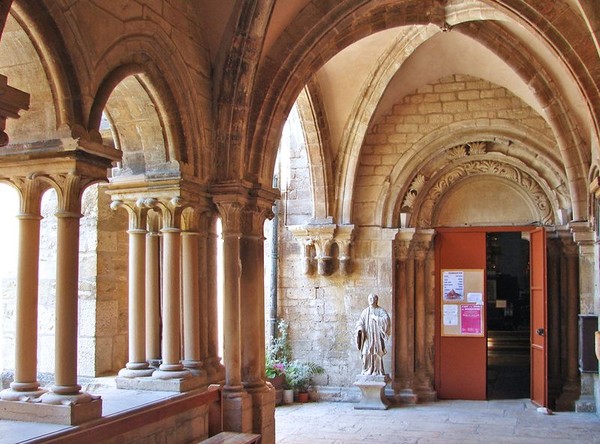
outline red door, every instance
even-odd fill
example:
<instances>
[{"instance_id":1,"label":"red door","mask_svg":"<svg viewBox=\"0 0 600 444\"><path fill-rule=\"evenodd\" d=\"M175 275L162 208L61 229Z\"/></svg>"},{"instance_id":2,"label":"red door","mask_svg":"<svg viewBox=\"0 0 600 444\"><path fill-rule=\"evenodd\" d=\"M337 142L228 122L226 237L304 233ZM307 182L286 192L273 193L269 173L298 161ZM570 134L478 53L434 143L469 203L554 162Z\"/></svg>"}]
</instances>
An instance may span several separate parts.
<instances>
[{"instance_id":1,"label":"red door","mask_svg":"<svg viewBox=\"0 0 600 444\"><path fill-rule=\"evenodd\" d=\"M546 283L546 234L544 228L537 228L530 233L530 275L531 297L531 398L533 403L546 407L548 403L547 376L547 328Z\"/></svg>"},{"instance_id":2,"label":"red door","mask_svg":"<svg viewBox=\"0 0 600 444\"><path fill-rule=\"evenodd\" d=\"M440 330L441 303L439 290L436 298L438 319L436 326L437 349L436 358L436 387L439 399L457 399L486 400L487 364L487 337L462 337L442 336ZM481 230L451 229L439 229L436 235L437 283L441 278L441 269L486 269L486 232Z\"/></svg>"}]
</instances>

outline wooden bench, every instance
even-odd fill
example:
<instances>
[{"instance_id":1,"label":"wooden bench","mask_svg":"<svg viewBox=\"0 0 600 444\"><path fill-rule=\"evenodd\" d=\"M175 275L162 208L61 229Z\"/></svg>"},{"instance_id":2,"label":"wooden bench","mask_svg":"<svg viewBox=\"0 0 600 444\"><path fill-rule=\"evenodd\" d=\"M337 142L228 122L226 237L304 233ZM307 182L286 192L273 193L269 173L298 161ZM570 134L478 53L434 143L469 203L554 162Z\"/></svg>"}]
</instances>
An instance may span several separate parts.
<instances>
[{"instance_id":1,"label":"wooden bench","mask_svg":"<svg viewBox=\"0 0 600 444\"><path fill-rule=\"evenodd\" d=\"M253 443L260 444L261 440L261 435L257 434L240 433L232 432L221 432L201 442L204 444L253 444Z\"/></svg>"}]
</instances>

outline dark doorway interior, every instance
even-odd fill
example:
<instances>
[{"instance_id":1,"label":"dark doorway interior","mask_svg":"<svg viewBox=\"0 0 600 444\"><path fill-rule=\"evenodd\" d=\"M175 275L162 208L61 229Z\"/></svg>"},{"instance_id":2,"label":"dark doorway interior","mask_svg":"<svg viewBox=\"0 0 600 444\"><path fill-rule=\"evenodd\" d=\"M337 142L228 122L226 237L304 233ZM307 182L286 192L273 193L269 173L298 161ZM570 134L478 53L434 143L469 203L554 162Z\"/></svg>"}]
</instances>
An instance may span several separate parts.
<instances>
[{"instance_id":1,"label":"dark doorway interior","mask_svg":"<svg viewBox=\"0 0 600 444\"><path fill-rule=\"evenodd\" d=\"M530 398L530 325L529 262L529 242L523 239L520 232L489 232L487 236L486 243L487 265L487 395L487 399L509 399Z\"/></svg>"}]
</instances>

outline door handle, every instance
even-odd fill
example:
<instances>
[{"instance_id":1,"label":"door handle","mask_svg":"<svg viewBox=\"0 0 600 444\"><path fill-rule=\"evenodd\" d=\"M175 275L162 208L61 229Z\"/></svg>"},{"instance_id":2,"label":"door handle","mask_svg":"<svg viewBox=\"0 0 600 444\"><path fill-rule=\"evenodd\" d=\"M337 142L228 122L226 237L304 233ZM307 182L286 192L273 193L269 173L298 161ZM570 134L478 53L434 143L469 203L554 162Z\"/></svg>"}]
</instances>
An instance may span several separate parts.
<instances>
[{"instance_id":1,"label":"door handle","mask_svg":"<svg viewBox=\"0 0 600 444\"><path fill-rule=\"evenodd\" d=\"M540 336L544 336L545 332L543 328L538 328L536 331L536 333Z\"/></svg>"}]
</instances>

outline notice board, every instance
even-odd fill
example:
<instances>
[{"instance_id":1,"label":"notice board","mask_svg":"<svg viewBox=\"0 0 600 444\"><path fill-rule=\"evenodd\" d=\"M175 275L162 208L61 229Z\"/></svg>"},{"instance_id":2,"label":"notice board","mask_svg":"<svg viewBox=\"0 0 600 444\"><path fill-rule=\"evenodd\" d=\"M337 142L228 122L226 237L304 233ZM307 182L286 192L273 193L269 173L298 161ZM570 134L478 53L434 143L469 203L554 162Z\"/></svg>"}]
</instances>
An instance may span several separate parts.
<instances>
[{"instance_id":1,"label":"notice board","mask_svg":"<svg viewBox=\"0 0 600 444\"><path fill-rule=\"evenodd\" d=\"M442 336L475 337L481 337L485 335L484 324L485 309L484 284L484 269L441 269L441 332Z\"/></svg>"}]
</instances>

